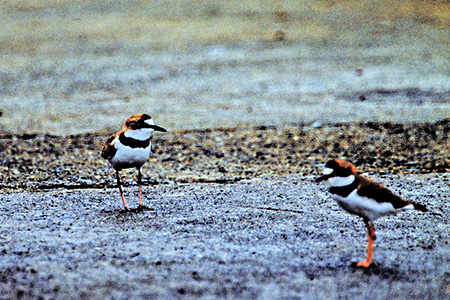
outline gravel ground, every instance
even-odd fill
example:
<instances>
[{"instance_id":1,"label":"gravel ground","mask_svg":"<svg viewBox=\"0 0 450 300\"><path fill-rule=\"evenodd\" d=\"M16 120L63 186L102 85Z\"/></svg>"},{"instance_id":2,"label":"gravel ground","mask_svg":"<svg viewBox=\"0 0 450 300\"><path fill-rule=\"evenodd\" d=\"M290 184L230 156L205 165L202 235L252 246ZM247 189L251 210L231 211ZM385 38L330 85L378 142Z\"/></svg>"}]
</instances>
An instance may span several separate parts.
<instances>
[{"instance_id":1,"label":"gravel ground","mask_svg":"<svg viewBox=\"0 0 450 300\"><path fill-rule=\"evenodd\" d=\"M260 176L280 176L292 174L315 175L319 173L323 164L331 157L340 157L351 160L361 171L378 174L433 173L447 173L450 169L450 161L448 157L450 124L449 118L433 123L410 124L376 123L324 124L318 123L281 126L242 127L227 129L183 131L176 131L162 134L155 133L153 141L153 155L143 169L145 184L181 182L235 182ZM28 189L33 190L59 188L111 187L115 185L114 173L108 163L99 156L99 150L110 134L86 134L61 137L57 136L29 134L21 135L0 135L0 186L7 190ZM124 171L125 181L134 184L135 171Z\"/></svg>"},{"instance_id":2,"label":"gravel ground","mask_svg":"<svg viewBox=\"0 0 450 300\"><path fill-rule=\"evenodd\" d=\"M440 174L423 175L388 176L381 181L409 199L423 201L430 209L430 213L405 212L376 222L378 237L375 250L374 266L367 270L355 269L351 264L365 257L366 236L362 221L344 212L327 195L324 187L313 183L313 176L262 177L231 184L203 183L173 183L144 188L144 202L149 209L136 213L119 212L120 200L116 189L57 190L34 192L6 192L2 194L0 249L3 258L0 263L2 299L20 298L61 299L171 299L176 298L227 299L448 299L450 279L450 230L447 216L450 211L447 182ZM136 205L136 188L127 188L126 194L132 205Z\"/></svg>"},{"instance_id":3,"label":"gravel ground","mask_svg":"<svg viewBox=\"0 0 450 300\"><path fill-rule=\"evenodd\" d=\"M99 156L99 148L108 134L86 134L61 137L48 135L3 135L0 140L2 191L0 249L1 299L19 298L30 299L130 299L145 298L150 299L191 298L300 299L446 299L450 298L450 244L448 187L449 177L448 144L449 120L407 125L394 123L302 124L275 127L242 127L231 129L183 131L154 135L155 152L144 168L144 204L149 208L143 212L123 213L119 194L114 182L113 171ZM362 221L342 211L326 192L326 188L313 182L324 162L331 157L343 157L353 161L359 170L378 180L409 199L426 203L430 213L407 212L375 222L378 236L375 248L374 266L367 270L354 269L351 264L365 257L366 236ZM134 171L125 172L126 196L131 207L138 205Z\"/></svg>"}]
</instances>

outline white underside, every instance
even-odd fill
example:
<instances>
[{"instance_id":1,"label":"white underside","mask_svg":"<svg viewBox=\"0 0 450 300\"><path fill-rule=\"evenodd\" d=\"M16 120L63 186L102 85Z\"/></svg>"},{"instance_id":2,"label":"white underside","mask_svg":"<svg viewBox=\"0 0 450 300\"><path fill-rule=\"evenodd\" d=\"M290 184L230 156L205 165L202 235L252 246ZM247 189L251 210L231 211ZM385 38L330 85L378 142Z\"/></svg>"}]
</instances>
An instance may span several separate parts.
<instances>
[{"instance_id":1,"label":"white underside","mask_svg":"<svg viewBox=\"0 0 450 300\"><path fill-rule=\"evenodd\" d=\"M139 167L143 165L148 159L150 155L151 151L151 141L147 148L132 148L124 145L116 138L115 145L117 151L113 158L109 161L112 166L116 168L120 166L121 169L131 168L135 167Z\"/></svg>"},{"instance_id":2,"label":"white underside","mask_svg":"<svg viewBox=\"0 0 450 300\"><path fill-rule=\"evenodd\" d=\"M344 197L334 194L333 197L338 203L342 208L349 212L366 218L370 220L375 220L383 216L391 214L396 212L402 209L396 209L395 209L391 203L387 202L377 202L376 200L366 197L361 196L357 194L357 190L352 191L347 197ZM347 186L352 184L355 179L355 175L351 175L347 177L332 177L327 180L328 185L332 187L342 187ZM408 205L402 208L403 209L414 209L413 205Z\"/></svg>"},{"instance_id":3,"label":"white underside","mask_svg":"<svg viewBox=\"0 0 450 300\"><path fill-rule=\"evenodd\" d=\"M370 220L375 220L383 216L391 214L396 212L400 209L395 209L391 203L386 202L380 203L375 200L371 199L367 197L363 197L358 195L356 190L355 190L346 197L342 197L337 195L333 195L333 196L340 206L349 212L366 218ZM401 209L411 209L414 208L413 205L408 205Z\"/></svg>"}]
</instances>

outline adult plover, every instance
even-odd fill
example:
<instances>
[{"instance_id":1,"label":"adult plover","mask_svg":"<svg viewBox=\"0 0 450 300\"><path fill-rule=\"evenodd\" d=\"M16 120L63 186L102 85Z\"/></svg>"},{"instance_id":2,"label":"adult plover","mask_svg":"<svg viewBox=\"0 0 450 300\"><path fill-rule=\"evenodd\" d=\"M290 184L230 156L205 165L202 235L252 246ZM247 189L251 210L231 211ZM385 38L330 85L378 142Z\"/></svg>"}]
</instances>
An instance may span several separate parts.
<instances>
[{"instance_id":1,"label":"adult plover","mask_svg":"<svg viewBox=\"0 0 450 300\"><path fill-rule=\"evenodd\" d=\"M149 115L140 113L131 116L127 119L121 130L109 137L102 149L101 154L103 158L108 160L111 165L116 171L117 182L125 210L129 212L124 196L120 178L120 170L131 168L136 168L138 172L137 180L139 187L139 209L142 209L141 182L142 176L141 169L142 165L148 160L151 150L151 136L154 131L167 132L164 128L157 126Z\"/></svg>"},{"instance_id":2,"label":"adult plover","mask_svg":"<svg viewBox=\"0 0 450 300\"><path fill-rule=\"evenodd\" d=\"M330 187L329 190L342 208L348 212L362 217L366 227L368 235L368 248L366 260L357 263L357 266L364 267L369 267L372 262L374 244L376 237L374 226L372 222L380 217L387 215L392 214L404 209L415 209L423 212L427 211L426 207L422 204L409 201L395 194L383 185L357 174L355 167L349 162L341 160L331 160L326 163L322 176L316 179L316 182L327 181Z\"/></svg>"}]
</instances>

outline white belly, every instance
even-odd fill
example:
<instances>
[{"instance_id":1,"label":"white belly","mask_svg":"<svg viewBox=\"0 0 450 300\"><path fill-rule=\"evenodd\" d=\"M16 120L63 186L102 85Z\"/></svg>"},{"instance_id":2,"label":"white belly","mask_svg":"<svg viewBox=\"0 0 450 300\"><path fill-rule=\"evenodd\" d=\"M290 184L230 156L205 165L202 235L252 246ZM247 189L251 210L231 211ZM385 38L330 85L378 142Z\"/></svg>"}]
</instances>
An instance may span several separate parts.
<instances>
[{"instance_id":1,"label":"white belly","mask_svg":"<svg viewBox=\"0 0 450 300\"><path fill-rule=\"evenodd\" d=\"M116 169L124 169L136 167L137 168L141 167L148 159L150 155L151 151L151 144L146 148L132 148L124 145L120 143L117 143L117 151L114 156L109 162Z\"/></svg>"},{"instance_id":2,"label":"white belly","mask_svg":"<svg viewBox=\"0 0 450 300\"><path fill-rule=\"evenodd\" d=\"M375 220L382 216L390 214L396 211L392 204L386 202L380 203L375 200L366 197L362 197L358 195L356 189L346 197L342 197L334 194L334 198L342 208L351 213L366 218L370 220Z\"/></svg>"}]
</instances>

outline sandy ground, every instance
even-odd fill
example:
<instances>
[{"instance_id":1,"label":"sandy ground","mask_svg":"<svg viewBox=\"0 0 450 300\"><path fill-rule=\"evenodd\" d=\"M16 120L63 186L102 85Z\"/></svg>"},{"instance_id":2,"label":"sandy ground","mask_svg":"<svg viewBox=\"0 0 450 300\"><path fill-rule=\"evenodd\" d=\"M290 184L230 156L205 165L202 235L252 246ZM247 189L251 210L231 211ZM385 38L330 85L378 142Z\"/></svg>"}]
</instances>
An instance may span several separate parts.
<instances>
[{"instance_id":1,"label":"sandy ground","mask_svg":"<svg viewBox=\"0 0 450 300\"><path fill-rule=\"evenodd\" d=\"M409 56L407 60L389 53L381 58L371 58L372 53L338 50L334 47L322 48L316 44L259 42L254 44L232 44L197 47L188 51L150 51L137 57L128 57L120 54L116 57L105 59L79 56L66 58L65 62L57 63L53 61L33 63L37 75L30 74L30 66L14 68L14 73L6 72L5 90L0 105L3 115L0 119L3 131L15 133L33 132L63 135L87 132L113 132L118 130L125 119L136 112L148 112L158 124L170 130L224 128L246 125L282 125L296 123L333 122L390 121L404 123L437 121L450 116L450 83L449 70L441 68L441 61L417 61Z\"/></svg>"},{"instance_id":2,"label":"sandy ground","mask_svg":"<svg viewBox=\"0 0 450 300\"><path fill-rule=\"evenodd\" d=\"M171 7L163 1L37 1L4 1L0 8L0 166L0 256L0 299L173 299L450 299L449 170L450 65L449 60L450 8L446 1L315 1L273 1L179 1ZM342 157L353 161L360 171L382 182L409 199L426 203L430 213L407 212L375 222L378 234L374 266L366 271L354 268L351 263L365 258L366 239L362 221L340 210L321 185L311 182L329 157ZM118 130L129 114L147 112L170 133L154 135L154 153L144 168L144 202L149 208L143 212L123 213L112 170L97 152L108 135ZM137 189L133 172L123 173L129 207L137 206Z\"/></svg>"},{"instance_id":3,"label":"sandy ground","mask_svg":"<svg viewBox=\"0 0 450 300\"><path fill-rule=\"evenodd\" d=\"M0 139L2 180L0 228L0 299L173 299L343 299L450 299L450 242L448 185L450 164L447 156L449 119L433 123L411 124L378 123L252 127L196 131L177 131L154 137L155 152L144 168L144 203L149 209L140 212L124 213L111 168L99 156L99 149L106 136L87 134L61 137L48 135L5 135ZM406 212L376 221L378 236L375 251L375 264L368 270L355 269L351 264L365 257L366 236L362 221L342 211L327 193L325 187L313 182L328 157L343 157L354 162L361 172L382 182L404 197L428 205L430 213ZM137 206L136 173L123 172L127 202L132 209ZM380 149L371 144L384 145Z\"/></svg>"},{"instance_id":4,"label":"sandy ground","mask_svg":"<svg viewBox=\"0 0 450 300\"><path fill-rule=\"evenodd\" d=\"M449 117L450 81L449 41L450 31L450 7L439 1L428 4L422 1L349 1L344 3L325 1L289 1L265 3L260 1L199 1L181 0L171 8L158 1L109 1L103 5L86 1L69 2L52 0L44 3L24 0L15 5L7 0L0 10L1 39L0 66L0 130L12 133L48 133L62 135L90 132L114 132L130 114L142 111L152 115L157 122L170 130L226 128L244 125L283 125L293 123L383 121L406 122L433 122ZM285 32L285 39L278 41L272 37L275 31Z\"/></svg>"},{"instance_id":5,"label":"sandy ground","mask_svg":"<svg viewBox=\"0 0 450 300\"><path fill-rule=\"evenodd\" d=\"M62 189L33 193L2 193L0 248L2 259L0 263L2 299L21 298L68 299L275 299L450 299L450 242L448 186L439 175L411 175L402 177L390 176L381 181L409 199L424 202L430 209L430 213L406 212L376 221L377 237L374 266L367 271L353 268L351 264L364 258L366 241L364 226L361 220L342 211L326 193L325 188L313 182L313 176L294 176L246 180L233 184L183 184L161 185L144 188L144 203L149 210L132 213L120 213L120 197L115 189L75 190ZM137 188L126 188L126 194L131 208L137 205Z\"/></svg>"}]
</instances>

